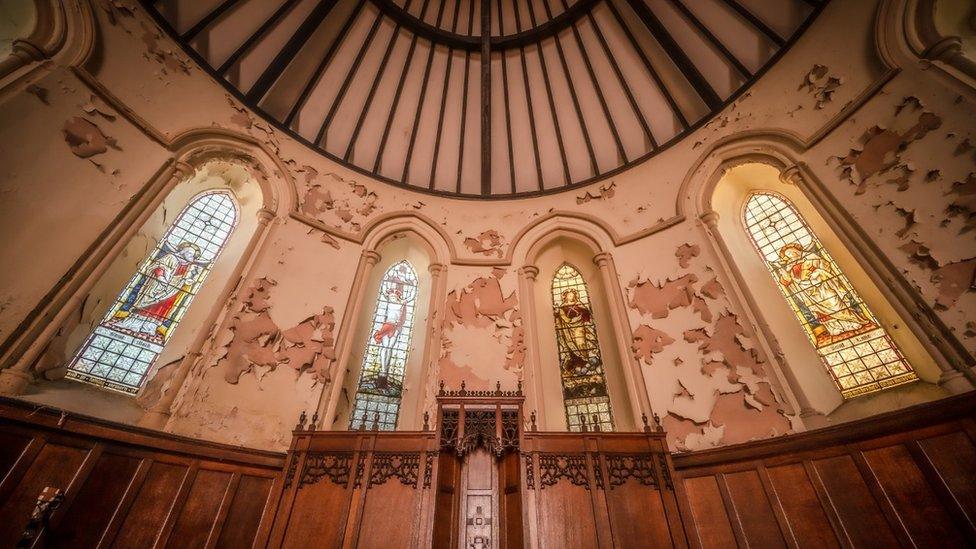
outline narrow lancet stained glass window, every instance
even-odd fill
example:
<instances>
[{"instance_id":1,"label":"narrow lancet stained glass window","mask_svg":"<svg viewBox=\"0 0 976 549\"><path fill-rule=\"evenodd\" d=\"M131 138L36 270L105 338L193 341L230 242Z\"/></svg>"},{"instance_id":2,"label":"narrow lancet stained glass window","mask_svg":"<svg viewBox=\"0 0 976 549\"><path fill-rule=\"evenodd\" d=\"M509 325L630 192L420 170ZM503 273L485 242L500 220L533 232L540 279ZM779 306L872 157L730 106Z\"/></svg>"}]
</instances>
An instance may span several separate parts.
<instances>
[{"instance_id":1,"label":"narrow lancet stained glass window","mask_svg":"<svg viewBox=\"0 0 976 549\"><path fill-rule=\"evenodd\" d=\"M603 364L587 286L581 274L572 266L564 263L555 273L551 286L554 317L563 394L569 431L581 431L582 420L592 429L597 423L602 431L613 431L613 423L610 400L605 379Z\"/></svg>"},{"instance_id":2,"label":"narrow lancet stained glass window","mask_svg":"<svg viewBox=\"0 0 976 549\"><path fill-rule=\"evenodd\" d=\"M176 218L159 243L142 263L105 316L89 336L69 365L67 377L127 393L136 393L140 387L147 371L161 352L201 286L236 225L238 214L237 205L231 194L225 191L209 191L196 196Z\"/></svg>"},{"instance_id":3,"label":"narrow lancet stained glass window","mask_svg":"<svg viewBox=\"0 0 976 549\"><path fill-rule=\"evenodd\" d=\"M389 268L382 279L370 333L366 346L359 383L349 428L354 429L361 427L371 428L375 422L380 430L392 430L396 428L414 318L415 304L418 292L418 279L415 271L407 261L400 261Z\"/></svg>"},{"instance_id":4,"label":"narrow lancet stained glass window","mask_svg":"<svg viewBox=\"0 0 976 549\"><path fill-rule=\"evenodd\" d=\"M851 398L917 380L916 375L891 338L854 289L849 280L792 205L780 196L768 193L755 193L748 201L744 215L747 229L766 266L821 357L844 398Z\"/></svg>"}]
</instances>

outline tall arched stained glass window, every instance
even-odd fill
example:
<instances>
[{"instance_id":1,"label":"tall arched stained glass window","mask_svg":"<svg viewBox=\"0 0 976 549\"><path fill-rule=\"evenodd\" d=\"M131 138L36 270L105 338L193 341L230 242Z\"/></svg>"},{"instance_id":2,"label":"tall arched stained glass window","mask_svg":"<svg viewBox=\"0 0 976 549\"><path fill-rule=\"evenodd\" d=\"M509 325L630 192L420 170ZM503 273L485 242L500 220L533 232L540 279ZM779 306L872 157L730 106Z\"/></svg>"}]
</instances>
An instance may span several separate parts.
<instances>
[{"instance_id":1,"label":"tall arched stained glass window","mask_svg":"<svg viewBox=\"0 0 976 549\"><path fill-rule=\"evenodd\" d=\"M410 263L404 260L393 265L386 271L381 282L371 329L366 345L358 387L349 428L371 427L375 422L380 430L392 430L396 428L414 318L415 305L418 292L418 277Z\"/></svg>"},{"instance_id":2,"label":"tall arched stained glass window","mask_svg":"<svg viewBox=\"0 0 976 549\"><path fill-rule=\"evenodd\" d=\"M748 200L744 215L745 225L766 266L819 354L844 398L851 398L917 380L916 375L891 338L857 293L848 279L794 207L782 197L769 193L755 193Z\"/></svg>"},{"instance_id":3,"label":"tall arched stained glass window","mask_svg":"<svg viewBox=\"0 0 976 549\"><path fill-rule=\"evenodd\" d=\"M237 204L229 191L209 191L195 196L175 219L158 244L141 264L106 315L89 336L69 365L66 377L127 393L136 393L140 387L147 371L161 352L204 281L236 225L238 214Z\"/></svg>"},{"instance_id":4,"label":"tall arched stained glass window","mask_svg":"<svg viewBox=\"0 0 976 549\"><path fill-rule=\"evenodd\" d=\"M587 286L581 274L569 264L564 264L555 272L551 287L558 354L565 407L569 431L580 431L582 420L592 429L597 424L602 431L613 431L613 423L610 400L607 388L602 359Z\"/></svg>"}]
</instances>

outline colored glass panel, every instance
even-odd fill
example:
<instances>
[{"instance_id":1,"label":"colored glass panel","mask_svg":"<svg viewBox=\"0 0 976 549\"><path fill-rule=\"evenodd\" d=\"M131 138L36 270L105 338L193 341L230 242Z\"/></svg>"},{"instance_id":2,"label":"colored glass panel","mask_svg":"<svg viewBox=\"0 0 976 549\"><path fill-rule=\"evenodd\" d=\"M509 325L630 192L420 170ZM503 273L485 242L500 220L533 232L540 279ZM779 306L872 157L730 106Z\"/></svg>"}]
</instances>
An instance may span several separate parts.
<instances>
[{"instance_id":1,"label":"colored glass panel","mask_svg":"<svg viewBox=\"0 0 976 549\"><path fill-rule=\"evenodd\" d=\"M230 193L225 191L209 191L194 198L177 217L158 244L142 263L101 322L96 326L69 365L66 377L127 393L137 393L147 372L172 336L173 332L206 278L236 225L238 212L236 204Z\"/></svg>"},{"instance_id":2,"label":"colored glass panel","mask_svg":"<svg viewBox=\"0 0 976 549\"><path fill-rule=\"evenodd\" d=\"M571 431L580 431L584 422L592 429L597 423L602 431L613 431L613 422L610 401L588 289L582 276L575 268L564 263L555 273L551 287L554 317L563 394L568 426Z\"/></svg>"},{"instance_id":3,"label":"colored glass panel","mask_svg":"<svg viewBox=\"0 0 976 549\"><path fill-rule=\"evenodd\" d=\"M744 216L747 229L766 266L819 354L844 398L851 398L917 380L917 376L887 332L880 324L831 256L793 206L782 197L769 193L755 193L748 200Z\"/></svg>"},{"instance_id":4,"label":"colored glass panel","mask_svg":"<svg viewBox=\"0 0 976 549\"><path fill-rule=\"evenodd\" d=\"M351 429L362 427L371 428L375 423L380 430L392 430L396 428L414 318L414 309L419 288L417 274L408 261L400 261L389 268L382 279L370 333L366 346L359 383L350 424Z\"/></svg>"}]
</instances>

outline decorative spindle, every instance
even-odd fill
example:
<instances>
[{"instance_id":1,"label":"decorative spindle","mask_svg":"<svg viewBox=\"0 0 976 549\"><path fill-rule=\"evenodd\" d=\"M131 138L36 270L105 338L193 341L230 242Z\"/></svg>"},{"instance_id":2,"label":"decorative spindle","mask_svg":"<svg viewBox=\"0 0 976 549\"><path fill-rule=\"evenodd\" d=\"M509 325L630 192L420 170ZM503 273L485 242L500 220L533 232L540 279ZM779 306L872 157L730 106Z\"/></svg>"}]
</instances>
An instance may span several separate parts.
<instances>
[{"instance_id":1,"label":"decorative spindle","mask_svg":"<svg viewBox=\"0 0 976 549\"><path fill-rule=\"evenodd\" d=\"M423 415L423 431L428 431L429 429L429 412L425 411Z\"/></svg>"},{"instance_id":2,"label":"decorative spindle","mask_svg":"<svg viewBox=\"0 0 976 549\"><path fill-rule=\"evenodd\" d=\"M318 421L318 414L319 413L315 412L312 417L311 422L308 426L308 430L313 432L316 428Z\"/></svg>"},{"instance_id":3,"label":"decorative spindle","mask_svg":"<svg viewBox=\"0 0 976 549\"><path fill-rule=\"evenodd\" d=\"M593 414L592 417L593 431L596 432L600 432L601 428L598 414Z\"/></svg>"},{"instance_id":4,"label":"decorative spindle","mask_svg":"<svg viewBox=\"0 0 976 549\"><path fill-rule=\"evenodd\" d=\"M537 430L536 419L536 412L537 411L533 410L530 415L530 430L534 432L535 431Z\"/></svg>"},{"instance_id":5,"label":"decorative spindle","mask_svg":"<svg viewBox=\"0 0 976 549\"><path fill-rule=\"evenodd\" d=\"M466 395L466 387L465 389L466 384L464 380L462 380L460 386L460 388L459 395L462 396Z\"/></svg>"},{"instance_id":6,"label":"decorative spindle","mask_svg":"<svg viewBox=\"0 0 976 549\"><path fill-rule=\"evenodd\" d=\"M306 411L303 410L300 415L298 422L295 428L296 431L304 430L305 422L306 424L307 416Z\"/></svg>"},{"instance_id":7,"label":"decorative spindle","mask_svg":"<svg viewBox=\"0 0 976 549\"><path fill-rule=\"evenodd\" d=\"M651 429L648 423L648 418L646 414L647 413L642 413L641 418L643 425L643 431L646 432L651 432Z\"/></svg>"},{"instance_id":8,"label":"decorative spindle","mask_svg":"<svg viewBox=\"0 0 976 549\"><path fill-rule=\"evenodd\" d=\"M521 396L522 394L523 383L521 379L519 379L517 385L517 396Z\"/></svg>"},{"instance_id":9,"label":"decorative spindle","mask_svg":"<svg viewBox=\"0 0 976 549\"><path fill-rule=\"evenodd\" d=\"M374 416L373 424L372 425L371 429L374 431L380 430L379 429L380 414L377 412Z\"/></svg>"},{"instance_id":10,"label":"decorative spindle","mask_svg":"<svg viewBox=\"0 0 976 549\"><path fill-rule=\"evenodd\" d=\"M439 382L439 395L442 396L445 394L445 383L443 379L442 378Z\"/></svg>"},{"instance_id":11,"label":"decorative spindle","mask_svg":"<svg viewBox=\"0 0 976 549\"><path fill-rule=\"evenodd\" d=\"M664 432L664 428L660 418L657 413L653 413L653 417L655 424L657 433L658 432Z\"/></svg>"},{"instance_id":12,"label":"decorative spindle","mask_svg":"<svg viewBox=\"0 0 976 549\"><path fill-rule=\"evenodd\" d=\"M501 394L501 385L500 380L498 381L496 381L496 394L499 395Z\"/></svg>"},{"instance_id":13,"label":"decorative spindle","mask_svg":"<svg viewBox=\"0 0 976 549\"><path fill-rule=\"evenodd\" d=\"M588 428L586 415L583 413L579 413L578 416L580 423L581 432L585 433L589 431L589 428Z\"/></svg>"},{"instance_id":14,"label":"decorative spindle","mask_svg":"<svg viewBox=\"0 0 976 549\"><path fill-rule=\"evenodd\" d=\"M361 421L358 430L363 431L365 430L368 422L368 415L367 411L364 410L363 412Z\"/></svg>"}]
</instances>

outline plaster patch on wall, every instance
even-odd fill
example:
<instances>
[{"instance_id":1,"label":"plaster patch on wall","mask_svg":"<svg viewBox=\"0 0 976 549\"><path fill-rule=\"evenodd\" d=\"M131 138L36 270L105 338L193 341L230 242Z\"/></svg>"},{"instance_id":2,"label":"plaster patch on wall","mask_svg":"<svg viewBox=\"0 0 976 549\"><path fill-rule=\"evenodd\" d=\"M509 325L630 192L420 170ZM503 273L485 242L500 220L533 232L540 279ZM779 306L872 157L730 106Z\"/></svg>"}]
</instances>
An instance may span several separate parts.
<instances>
[{"instance_id":1,"label":"plaster patch on wall","mask_svg":"<svg viewBox=\"0 0 976 549\"><path fill-rule=\"evenodd\" d=\"M494 256L501 259L504 255L503 247L505 244L505 240L495 229L490 229L480 233L474 237L466 237L463 242L466 248L473 253L488 256Z\"/></svg>"},{"instance_id":2,"label":"plaster patch on wall","mask_svg":"<svg viewBox=\"0 0 976 549\"><path fill-rule=\"evenodd\" d=\"M215 363L224 370L224 380L231 384L237 384L244 373L253 373L259 377L281 365L286 365L294 369L299 376L309 371L316 382L328 383L330 379L328 368L335 358L333 333L334 327L333 308L325 306L320 313L310 316L291 328L281 329L271 317L271 289L278 283L266 277L254 280L241 300L239 308L232 318L226 333L227 341L221 344Z\"/></svg>"},{"instance_id":3,"label":"plaster patch on wall","mask_svg":"<svg viewBox=\"0 0 976 549\"><path fill-rule=\"evenodd\" d=\"M450 386L457 387L463 378L471 389L488 389L493 381L501 381L505 386L513 389L517 381L521 379L525 356L524 332L515 291L505 296L500 282L506 273L505 269L494 269L490 275L477 278L465 287L451 291L447 297L442 332L438 377Z\"/></svg>"}]
</instances>

